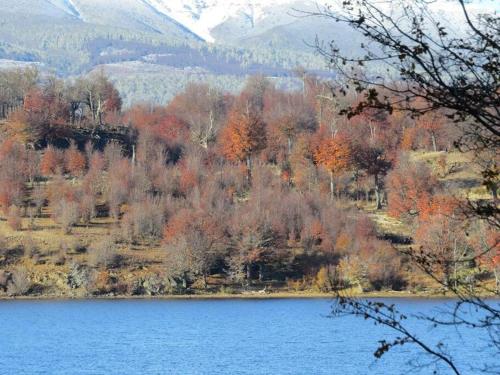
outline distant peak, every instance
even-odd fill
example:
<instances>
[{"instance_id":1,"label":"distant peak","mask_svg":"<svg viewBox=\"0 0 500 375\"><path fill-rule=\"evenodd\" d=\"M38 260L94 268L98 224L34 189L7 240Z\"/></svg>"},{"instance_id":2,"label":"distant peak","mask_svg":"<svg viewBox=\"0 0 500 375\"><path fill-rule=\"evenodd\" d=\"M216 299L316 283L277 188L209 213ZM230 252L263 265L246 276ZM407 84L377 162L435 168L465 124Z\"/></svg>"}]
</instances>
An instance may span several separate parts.
<instances>
[{"instance_id":1,"label":"distant peak","mask_svg":"<svg viewBox=\"0 0 500 375\"><path fill-rule=\"evenodd\" d=\"M72 0L47 0L49 3L58 8L62 10L69 15L76 18L80 19L82 18L77 6L75 4Z\"/></svg>"}]
</instances>

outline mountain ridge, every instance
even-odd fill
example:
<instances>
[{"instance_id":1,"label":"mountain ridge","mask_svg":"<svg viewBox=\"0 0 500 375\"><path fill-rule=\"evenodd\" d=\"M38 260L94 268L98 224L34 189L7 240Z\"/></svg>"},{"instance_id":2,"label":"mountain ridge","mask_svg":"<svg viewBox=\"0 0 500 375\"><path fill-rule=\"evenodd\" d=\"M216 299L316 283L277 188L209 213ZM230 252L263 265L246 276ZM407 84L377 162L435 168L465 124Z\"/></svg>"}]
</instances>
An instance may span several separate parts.
<instances>
[{"instance_id":1,"label":"mountain ridge","mask_svg":"<svg viewBox=\"0 0 500 375\"><path fill-rule=\"evenodd\" d=\"M293 80L293 70L299 66L328 76L328 64L311 46L317 37L325 42L335 39L340 49L358 52L360 37L347 26L324 19L301 17L295 10L314 10L317 4L333 3L333 0L278 0L272 2L261 0L0 0L0 68L34 63L40 68L64 77L78 76L99 69L106 70L122 90L124 97L163 104L193 78L193 72L204 72L194 76L225 83L223 89L233 90L239 88L249 74L262 74L276 80ZM446 8L448 1L438 0L435 8L456 25L458 10ZM494 2L474 0L471 9L483 9L496 6ZM137 69L132 75L131 66Z\"/></svg>"}]
</instances>

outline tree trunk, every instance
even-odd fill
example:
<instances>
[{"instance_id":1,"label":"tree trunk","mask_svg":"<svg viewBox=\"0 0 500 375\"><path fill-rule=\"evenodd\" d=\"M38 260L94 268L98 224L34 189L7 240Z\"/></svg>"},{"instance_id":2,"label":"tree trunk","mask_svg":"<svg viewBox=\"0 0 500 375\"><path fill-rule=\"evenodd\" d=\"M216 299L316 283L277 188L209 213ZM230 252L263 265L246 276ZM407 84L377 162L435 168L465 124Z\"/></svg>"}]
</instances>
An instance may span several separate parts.
<instances>
[{"instance_id":1,"label":"tree trunk","mask_svg":"<svg viewBox=\"0 0 500 375\"><path fill-rule=\"evenodd\" d=\"M370 120L369 124L370 132L370 137L373 141L375 139L376 135L376 128L372 122Z\"/></svg>"},{"instance_id":2,"label":"tree trunk","mask_svg":"<svg viewBox=\"0 0 500 375\"><path fill-rule=\"evenodd\" d=\"M452 271L450 261L447 259L445 259L443 263L443 282L445 290L446 291L448 291L450 289L451 281L451 277Z\"/></svg>"},{"instance_id":3,"label":"tree trunk","mask_svg":"<svg viewBox=\"0 0 500 375\"><path fill-rule=\"evenodd\" d=\"M182 279L182 283L183 289L187 289L187 278L186 273L184 273Z\"/></svg>"},{"instance_id":4,"label":"tree trunk","mask_svg":"<svg viewBox=\"0 0 500 375\"><path fill-rule=\"evenodd\" d=\"M355 182L356 190L355 197L357 203L360 199L360 195L359 178L357 171L355 174Z\"/></svg>"},{"instance_id":5,"label":"tree trunk","mask_svg":"<svg viewBox=\"0 0 500 375\"><path fill-rule=\"evenodd\" d=\"M381 210L382 208L381 196L378 185L377 187L376 185L375 190L376 204L376 208L377 210Z\"/></svg>"},{"instance_id":6,"label":"tree trunk","mask_svg":"<svg viewBox=\"0 0 500 375\"><path fill-rule=\"evenodd\" d=\"M494 202L498 202L498 188L497 184L493 183L492 183L490 187L491 194L494 201Z\"/></svg>"},{"instance_id":7,"label":"tree trunk","mask_svg":"<svg viewBox=\"0 0 500 375\"><path fill-rule=\"evenodd\" d=\"M431 132L431 138L433 147L433 151L436 152L437 152L437 144L436 137L434 133L435 132Z\"/></svg>"},{"instance_id":8,"label":"tree trunk","mask_svg":"<svg viewBox=\"0 0 500 375\"><path fill-rule=\"evenodd\" d=\"M375 190L376 204L376 208L377 210L381 210L382 208L382 200L380 184L380 180L378 174L375 174L374 178L375 180Z\"/></svg>"},{"instance_id":9,"label":"tree trunk","mask_svg":"<svg viewBox=\"0 0 500 375\"><path fill-rule=\"evenodd\" d=\"M209 126L203 138L202 145L205 149L208 149L208 144L210 139L212 139L213 132L214 126L215 121L214 116L213 110L211 108L209 115Z\"/></svg>"},{"instance_id":10,"label":"tree trunk","mask_svg":"<svg viewBox=\"0 0 500 375\"><path fill-rule=\"evenodd\" d=\"M90 89L88 92L89 94L88 103L90 111L91 111L93 123L95 124L96 118L95 110L94 107L92 91Z\"/></svg>"},{"instance_id":11,"label":"tree trunk","mask_svg":"<svg viewBox=\"0 0 500 375\"><path fill-rule=\"evenodd\" d=\"M264 265L261 263L259 263L259 267L258 271L259 275L258 274L259 278L259 282L262 282L263 281L264 269Z\"/></svg>"},{"instance_id":12,"label":"tree trunk","mask_svg":"<svg viewBox=\"0 0 500 375\"><path fill-rule=\"evenodd\" d=\"M250 284L251 276L251 264L247 264L246 267L246 274L245 276L247 284L248 285Z\"/></svg>"},{"instance_id":13,"label":"tree trunk","mask_svg":"<svg viewBox=\"0 0 500 375\"><path fill-rule=\"evenodd\" d=\"M456 237L454 241L453 254L453 277L454 287L456 290L458 286L457 281L458 268L457 253L457 240Z\"/></svg>"},{"instance_id":14,"label":"tree trunk","mask_svg":"<svg viewBox=\"0 0 500 375\"><path fill-rule=\"evenodd\" d=\"M251 185L252 173L252 160L250 156L249 155L246 159L247 173L247 181L249 185Z\"/></svg>"},{"instance_id":15,"label":"tree trunk","mask_svg":"<svg viewBox=\"0 0 500 375\"><path fill-rule=\"evenodd\" d=\"M203 274L203 288L206 289L207 289L208 284L207 280L207 276L205 272Z\"/></svg>"},{"instance_id":16,"label":"tree trunk","mask_svg":"<svg viewBox=\"0 0 500 375\"><path fill-rule=\"evenodd\" d=\"M101 100L101 99L100 95L98 99L97 116L97 126L102 126L103 124L102 118L103 112L103 104Z\"/></svg>"},{"instance_id":17,"label":"tree trunk","mask_svg":"<svg viewBox=\"0 0 500 375\"><path fill-rule=\"evenodd\" d=\"M330 171L330 198L333 202L334 198L334 176L333 171Z\"/></svg>"}]
</instances>

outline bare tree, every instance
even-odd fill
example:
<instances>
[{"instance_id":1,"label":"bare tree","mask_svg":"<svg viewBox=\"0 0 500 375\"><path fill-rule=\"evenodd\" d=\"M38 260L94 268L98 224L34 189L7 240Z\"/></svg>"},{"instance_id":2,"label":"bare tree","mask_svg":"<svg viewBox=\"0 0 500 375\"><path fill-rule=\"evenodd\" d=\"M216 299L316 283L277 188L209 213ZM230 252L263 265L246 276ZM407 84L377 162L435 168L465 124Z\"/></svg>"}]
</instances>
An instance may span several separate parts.
<instances>
[{"instance_id":1,"label":"bare tree","mask_svg":"<svg viewBox=\"0 0 500 375\"><path fill-rule=\"evenodd\" d=\"M160 238L163 228L165 220L165 205L164 201L158 198L148 197L143 200L132 203L129 210L125 215L121 224L124 235L130 242L142 240L150 241L154 241Z\"/></svg>"},{"instance_id":2,"label":"bare tree","mask_svg":"<svg viewBox=\"0 0 500 375\"><path fill-rule=\"evenodd\" d=\"M193 141L207 148L209 144L215 141L225 115L226 111L223 94L217 90L205 84L197 84L191 83L186 88L185 92L177 95L169 106L169 110L185 121L189 126Z\"/></svg>"},{"instance_id":3,"label":"bare tree","mask_svg":"<svg viewBox=\"0 0 500 375\"><path fill-rule=\"evenodd\" d=\"M53 216L56 221L60 224L62 229L65 234L70 234L73 228L79 221L80 217L78 203L64 199L59 199L61 200L57 200L53 206Z\"/></svg>"},{"instance_id":4,"label":"bare tree","mask_svg":"<svg viewBox=\"0 0 500 375\"><path fill-rule=\"evenodd\" d=\"M102 71L101 72L92 74L85 78L79 79L72 90L78 102L84 103L88 110L89 114L89 120L93 126L100 126L104 124L106 114L113 112L121 111L122 101L118 92L111 82Z\"/></svg>"}]
</instances>

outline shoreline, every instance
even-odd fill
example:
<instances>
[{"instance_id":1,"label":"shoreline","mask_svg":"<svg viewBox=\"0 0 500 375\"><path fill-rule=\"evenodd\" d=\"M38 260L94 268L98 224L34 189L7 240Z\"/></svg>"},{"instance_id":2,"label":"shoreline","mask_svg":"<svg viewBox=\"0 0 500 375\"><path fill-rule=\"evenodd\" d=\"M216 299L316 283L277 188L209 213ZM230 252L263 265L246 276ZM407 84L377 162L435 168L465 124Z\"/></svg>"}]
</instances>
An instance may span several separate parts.
<instances>
[{"instance_id":1,"label":"shoreline","mask_svg":"<svg viewBox=\"0 0 500 375\"><path fill-rule=\"evenodd\" d=\"M264 294L256 293L222 294L200 294L145 296L130 296L126 295L120 296L23 296L14 297L0 296L0 302L17 301L128 301L140 300L147 301L189 301L228 300L269 300L292 299L335 299L336 295L329 293L304 293L282 292ZM449 294L441 294L398 292L369 292L349 295L350 298L373 299L388 299L431 300L438 299L451 300L456 299L456 296ZM482 296L486 299L498 299L498 296Z\"/></svg>"}]
</instances>

